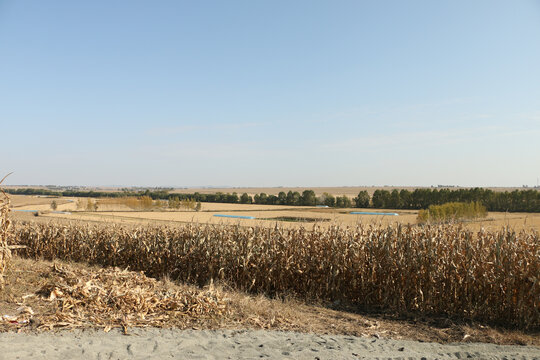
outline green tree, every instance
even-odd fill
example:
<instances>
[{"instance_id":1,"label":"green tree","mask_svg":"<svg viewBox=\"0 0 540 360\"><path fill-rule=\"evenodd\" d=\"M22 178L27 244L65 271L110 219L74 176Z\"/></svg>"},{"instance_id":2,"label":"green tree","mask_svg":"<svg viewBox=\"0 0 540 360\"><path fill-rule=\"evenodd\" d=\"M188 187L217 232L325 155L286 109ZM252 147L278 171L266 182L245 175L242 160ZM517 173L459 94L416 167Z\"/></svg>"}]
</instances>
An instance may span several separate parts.
<instances>
[{"instance_id":1,"label":"green tree","mask_svg":"<svg viewBox=\"0 0 540 360\"><path fill-rule=\"evenodd\" d=\"M394 189L390 194L388 201L387 207L389 208L396 209L400 209L401 207L401 203L400 194L397 189Z\"/></svg>"},{"instance_id":2,"label":"green tree","mask_svg":"<svg viewBox=\"0 0 540 360\"><path fill-rule=\"evenodd\" d=\"M287 194L285 192L281 191L278 195L278 202L280 205L284 205L287 204Z\"/></svg>"},{"instance_id":3,"label":"green tree","mask_svg":"<svg viewBox=\"0 0 540 360\"><path fill-rule=\"evenodd\" d=\"M314 191L312 190L304 190L301 197L301 204L305 206L315 206L317 202L317 199Z\"/></svg>"},{"instance_id":4,"label":"green tree","mask_svg":"<svg viewBox=\"0 0 540 360\"><path fill-rule=\"evenodd\" d=\"M358 195L354 200L357 208L368 208L370 204L370 197L367 191L363 190L365 191L360 191Z\"/></svg>"},{"instance_id":5,"label":"green tree","mask_svg":"<svg viewBox=\"0 0 540 360\"><path fill-rule=\"evenodd\" d=\"M234 192L231 194L227 193L225 198L225 202L230 203L238 203L239 201L238 193Z\"/></svg>"},{"instance_id":6,"label":"green tree","mask_svg":"<svg viewBox=\"0 0 540 360\"><path fill-rule=\"evenodd\" d=\"M256 194L254 199L256 204L267 204L268 195L265 193L261 193L257 195Z\"/></svg>"},{"instance_id":7,"label":"green tree","mask_svg":"<svg viewBox=\"0 0 540 360\"><path fill-rule=\"evenodd\" d=\"M58 206L56 201L54 200L53 200L50 205L50 206L53 211L57 210L57 208Z\"/></svg>"},{"instance_id":8,"label":"green tree","mask_svg":"<svg viewBox=\"0 0 540 360\"><path fill-rule=\"evenodd\" d=\"M386 190L378 190L380 189L376 190L375 191L372 198L372 203L374 208L387 208L389 203L390 195L390 193Z\"/></svg>"},{"instance_id":9,"label":"green tree","mask_svg":"<svg viewBox=\"0 0 540 360\"><path fill-rule=\"evenodd\" d=\"M412 203L411 205L412 199L411 192L405 189L402 189L399 194L401 202L401 208L406 209L410 209L412 205Z\"/></svg>"},{"instance_id":10,"label":"green tree","mask_svg":"<svg viewBox=\"0 0 540 360\"><path fill-rule=\"evenodd\" d=\"M324 192L319 198L318 200L319 204L329 206L327 207L332 207L336 206L336 199L333 195L326 192Z\"/></svg>"},{"instance_id":11,"label":"green tree","mask_svg":"<svg viewBox=\"0 0 540 360\"><path fill-rule=\"evenodd\" d=\"M301 196L297 191L293 192L292 191L288 191L286 200L286 204L289 205L300 205L301 200Z\"/></svg>"},{"instance_id":12,"label":"green tree","mask_svg":"<svg viewBox=\"0 0 540 360\"><path fill-rule=\"evenodd\" d=\"M266 204L273 205L275 205L279 203L279 200L277 196L273 195L269 195L266 201Z\"/></svg>"},{"instance_id":13,"label":"green tree","mask_svg":"<svg viewBox=\"0 0 540 360\"><path fill-rule=\"evenodd\" d=\"M240 198L240 203L245 204L251 204L252 202L252 198L247 193L243 193Z\"/></svg>"},{"instance_id":14,"label":"green tree","mask_svg":"<svg viewBox=\"0 0 540 360\"><path fill-rule=\"evenodd\" d=\"M352 207L352 203L350 198L344 195L342 196L336 197L336 207L341 208L348 208Z\"/></svg>"}]
</instances>

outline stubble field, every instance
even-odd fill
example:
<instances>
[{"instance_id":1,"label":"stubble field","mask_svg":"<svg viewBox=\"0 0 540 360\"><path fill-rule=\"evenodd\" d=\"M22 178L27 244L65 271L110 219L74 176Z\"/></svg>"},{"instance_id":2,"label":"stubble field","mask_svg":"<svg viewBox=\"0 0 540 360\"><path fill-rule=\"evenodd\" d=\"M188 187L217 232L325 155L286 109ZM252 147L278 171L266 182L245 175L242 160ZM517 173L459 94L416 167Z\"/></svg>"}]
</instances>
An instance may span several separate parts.
<instances>
[{"instance_id":1,"label":"stubble field","mask_svg":"<svg viewBox=\"0 0 540 360\"><path fill-rule=\"evenodd\" d=\"M170 225L194 222L201 224L238 224L244 226L254 226L292 228L304 227L309 229L315 226L328 227L332 225L349 226L364 225L416 224L418 212L414 210L395 210L361 209L356 208L344 209L274 205L203 203L200 211L184 210L154 209L150 211L131 210L126 206L118 204L108 204L102 199L91 199L99 204L98 211L88 211L77 209L77 201L87 202L88 198L52 198L33 196L13 195L12 200L15 218L27 218L32 215L31 211L40 211L40 217L52 220L68 220L128 224L141 224ZM468 221L463 225L472 230L497 230L506 225L518 231L524 229L533 229L540 232L540 213L512 213L490 212L487 218L472 221ZM399 216L373 215L352 215L353 211L396 213ZM213 216L218 215L246 216L255 217L255 219L225 218ZM53 200L58 204L57 211L70 213L54 213L50 205Z\"/></svg>"}]
</instances>

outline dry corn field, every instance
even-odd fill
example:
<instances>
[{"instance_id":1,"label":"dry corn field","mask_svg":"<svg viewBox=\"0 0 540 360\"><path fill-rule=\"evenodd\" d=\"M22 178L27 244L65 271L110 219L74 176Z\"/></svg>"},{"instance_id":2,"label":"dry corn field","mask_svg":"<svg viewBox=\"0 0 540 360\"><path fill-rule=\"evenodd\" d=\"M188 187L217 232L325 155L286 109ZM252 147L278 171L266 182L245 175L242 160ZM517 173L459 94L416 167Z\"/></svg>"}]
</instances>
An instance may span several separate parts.
<instances>
[{"instance_id":1,"label":"dry corn field","mask_svg":"<svg viewBox=\"0 0 540 360\"><path fill-rule=\"evenodd\" d=\"M115 225L62 225L50 223L18 222L15 227L13 243L28 247L17 252L30 258L59 259L126 268L144 272L150 276L166 276L188 283L204 285L214 280L221 280L241 290L271 295L292 294L303 299L340 300L366 309L391 311L398 314L417 313L447 316L527 329L540 329L540 240L536 231L515 232L509 229L492 232L474 232L458 225L432 226L372 226L315 228L311 230L191 224L174 227L123 227Z\"/></svg>"},{"instance_id":2,"label":"dry corn field","mask_svg":"<svg viewBox=\"0 0 540 360\"><path fill-rule=\"evenodd\" d=\"M8 219L10 201L8 197L2 192L0 195L2 198L0 201L0 289L3 285L4 281L3 275L6 268L11 257L11 253L10 248L8 245L8 239L7 239L11 224L9 218Z\"/></svg>"}]
</instances>

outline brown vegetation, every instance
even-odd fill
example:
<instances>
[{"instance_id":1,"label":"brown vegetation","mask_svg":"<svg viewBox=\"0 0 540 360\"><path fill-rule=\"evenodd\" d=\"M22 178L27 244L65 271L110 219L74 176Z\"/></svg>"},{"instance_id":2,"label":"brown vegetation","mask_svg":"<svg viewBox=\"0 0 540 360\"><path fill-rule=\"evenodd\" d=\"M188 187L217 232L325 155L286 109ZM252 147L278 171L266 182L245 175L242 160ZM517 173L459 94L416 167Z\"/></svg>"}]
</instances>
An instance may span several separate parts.
<instances>
[{"instance_id":1,"label":"brown vegetation","mask_svg":"<svg viewBox=\"0 0 540 360\"><path fill-rule=\"evenodd\" d=\"M8 196L1 190L0 211L0 288L2 288L4 282L3 275L8 265L11 255L10 247L8 244L8 237L10 229L11 224L10 220L8 216L10 209L10 201Z\"/></svg>"},{"instance_id":2,"label":"brown vegetation","mask_svg":"<svg viewBox=\"0 0 540 360\"><path fill-rule=\"evenodd\" d=\"M23 259L14 255L10 268L5 273L6 287L0 293L0 307L4 316L0 324L0 331L45 331L50 329L99 328L106 330L110 328L121 328L126 325L145 327L149 326L202 329L274 329L325 334L340 334L440 342L488 342L502 344L540 345L540 337L536 334L456 321L447 318L425 317L411 317L403 318L382 314L362 314L346 311L338 311L315 304L308 304L289 298L282 300L273 300L263 296L253 296L218 285L200 288L171 281L166 278L158 281L146 279L141 275L129 273L87 265L81 263L51 262L41 260ZM217 295L220 305L226 305L219 311L212 311L213 307L203 305L202 309L210 309L207 313L194 311L178 312L173 308L153 307L150 316L141 317L136 316L133 322L126 321L147 308L138 305L138 301L122 301L138 294L136 287L125 289L124 284L134 285L133 280L140 282L146 290L137 299L163 299L163 294L188 294L188 299L204 299L210 290L211 300ZM128 314L127 318L111 315L119 312L115 307L99 308L94 305L101 300L93 296L105 294L104 300L115 294L115 290L125 290L126 294L121 293L119 302L122 312ZM120 274L117 288L108 281L111 274ZM55 287L59 289L67 287L67 291L58 297L51 297ZM81 294L85 286L90 279L89 291Z\"/></svg>"},{"instance_id":3,"label":"brown vegetation","mask_svg":"<svg viewBox=\"0 0 540 360\"><path fill-rule=\"evenodd\" d=\"M189 283L204 285L214 280L222 280L242 290L273 295L289 293L304 299L340 300L364 309L379 309L401 314L413 313L439 315L531 329L540 328L540 286L538 276L540 272L540 245L538 233L532 231L517 233L508 229L496 232L473 232L457 225L416 227L399 225L386 227L366 226L345 229L333 226L327 229L317 228L313 230L230 226L188 225L171 228L132 228L24 223L16 226L16 238L19 244L27 246L21 253L32 258L61 259L141 270L150 276L167 276Z\"/></svg>"}]
</instances>

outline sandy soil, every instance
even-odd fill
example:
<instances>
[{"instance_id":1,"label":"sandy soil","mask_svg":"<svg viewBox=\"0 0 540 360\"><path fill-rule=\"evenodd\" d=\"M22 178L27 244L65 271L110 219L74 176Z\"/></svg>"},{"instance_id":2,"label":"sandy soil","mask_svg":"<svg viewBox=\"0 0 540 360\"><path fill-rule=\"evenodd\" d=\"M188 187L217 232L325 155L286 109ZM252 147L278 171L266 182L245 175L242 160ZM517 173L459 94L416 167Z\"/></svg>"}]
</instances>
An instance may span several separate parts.
<instances>
[{"instance_id":1,"label":"sandy soil","mask_svg":"<svg viewBox=\"0 0 540 360\"><path fill-rule=\"evenodd\" d=\"M173 358L206 359L251 359L260 358L283 359L343 359L376 358L409 359L461 359L466 358L511 359L540 359L540 347L510 346L476 343L446 344L424 343L409 341L348 336L305 334L290 332L268 331L237 331L231 330L205 331L158 329L128 329L129 337L113 330L109 333L90 331L80 331L53 333L45 333L36 335L8 333L0 334L0 359L154 359Z\"/></svg>"}]
</instances>

